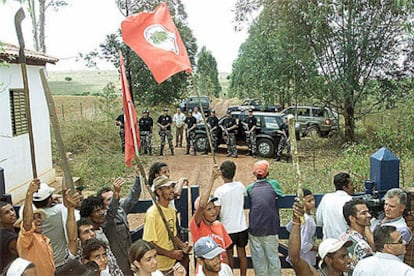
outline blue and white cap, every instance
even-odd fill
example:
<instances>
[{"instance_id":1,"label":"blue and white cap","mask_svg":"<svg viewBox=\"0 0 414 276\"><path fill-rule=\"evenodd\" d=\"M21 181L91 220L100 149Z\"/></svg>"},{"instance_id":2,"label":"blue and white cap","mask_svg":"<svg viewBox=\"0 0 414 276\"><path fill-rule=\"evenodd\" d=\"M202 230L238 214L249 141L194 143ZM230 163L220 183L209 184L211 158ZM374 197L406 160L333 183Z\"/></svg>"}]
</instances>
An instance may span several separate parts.
<instances>
[{"instance_id":1,"label":"blue and white cap","mask_svg":"<svg viewBox=\"0 0 414 276\"><path fill-rule=\"evenodd\" d=\"M212 259L217 256L226 251L218 245L211 237L202 237L195 243L194 248L195 256L198 257L206 259Z\"/></svg>"}]
</instances>

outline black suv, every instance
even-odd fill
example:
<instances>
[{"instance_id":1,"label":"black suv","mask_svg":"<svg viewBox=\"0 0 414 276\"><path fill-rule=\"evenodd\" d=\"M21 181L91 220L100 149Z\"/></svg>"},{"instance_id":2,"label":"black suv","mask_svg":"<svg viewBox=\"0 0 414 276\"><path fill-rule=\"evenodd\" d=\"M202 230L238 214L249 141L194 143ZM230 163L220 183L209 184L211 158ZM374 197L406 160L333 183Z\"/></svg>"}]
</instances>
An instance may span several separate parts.
<instances>
[{"instance_id":1,"label":"black suv","mask_svg":"<svg viewBox=\"0 0 414 276\"><path fill-rule=\"evenodd\" d=\"M332 136L338 132L339 127L338 118L338 114L331 109L327 107L311 106L291 106L280 112L286 115L290 114L294 115L300 125L303 132L303 136L318 136L325 137Z\"/></svg>"},{"instance_id":2,"label":"black suv","mask_svg":"<svg viewBox=\"0 0 414 276\"><path fill-rule=\"evenodd\" d=\"M189 96L185 101L182 110L183 111L193 110L195 106L198 106L200 113L201 111L201 109L199 104L199 100L197 96ZM209 97L207 96L200 96L200 102L206 115L209 114L210 110L211 101Z\"/></svg>"},{"instance_id":3,"label":"black suv","mask_svg":"<svg viewBox=\"0 0 414 276\"><path fill-rule=\"evenodd\" d=\"M254 111L253 114L258 120L256 131L257 139L257 154L260 156L269 158L275 154L281 135L277 132L283 122L283 114L279 113ZM238 128L236 131L236 143L239 145L246 145L246 139L244 130L241 122L248 116L247 112L233 111L231 114L238 124ZM196 135L195 142L197 151L203 152L206 148L207 143L207 138L205 128L203 124L198 124L196 130ZM218 145L222 144L226 144L226 142L221 129L219 127L218 138ZM297 123L295 127L297 140L300 137L300 127ZM223 117L219 120L220 124L225 117Z\"/></svg>"}]
</instances>

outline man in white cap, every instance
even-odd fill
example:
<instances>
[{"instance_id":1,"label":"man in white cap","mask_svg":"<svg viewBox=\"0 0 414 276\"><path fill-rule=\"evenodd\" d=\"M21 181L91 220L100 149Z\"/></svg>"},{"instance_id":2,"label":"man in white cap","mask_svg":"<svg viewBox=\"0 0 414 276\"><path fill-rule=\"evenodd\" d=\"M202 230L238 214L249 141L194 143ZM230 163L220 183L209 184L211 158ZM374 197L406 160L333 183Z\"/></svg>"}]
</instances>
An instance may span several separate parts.
<instances>
[{"instance_id":1,"label":"man in white cap","mask_svg":"<svg viewBox=\"0 0 414 276\"><path fill-rule=\"evenodd\" d=\"M319 245L318 252L321 259L319 265L319 269L317 270L307 262L300 256L301 240L301 236L300 231L301 221L300 217L303 216L303 204L302 206L297 202L295 202L293 208L292 228L289 239L288 246L288 254L294 270L297 275L342 275L343 272L348 272L351 267L351 259L349 256L347 248L352 245L352 240L342 241L337 239L331 238L326 239Z\"/></svg>"},{"instance_id":2,"label":"man in white cap","mask_svg":"<svg viewBox=\"0 0 414 276\"><path fill-rule=\"evenodd\" d=\"M45 219L42 224L42 233L49 238L53 249L54 259L55 263L55 267L58 268L63 265L65 261L66 249L68 244L65 233L65 229L63 221L62 212L64 208L63 204L56 204L53 199L53 193L56 189L52 187L45 183L41 183L38 191L33 193L33 203L36 208L40 208L44 210L47 215Z\"/></svg>"},{"instance_id":3,"label":"man in white cap","mask_svg":"<svg viewBox=\"0 0 414 276\"><path fill-rule=\"evenodd\" d=\"M196 276L232 276L233 274L231 268L226 264L221 262L221 254L226 251L218 245L211 237L202 237L196 242L194 246L194 250L198 265L200 265L202 269L197 272Z\"/></svg>"},{"instance_id":4,"label":"man in white cap","mask_svg":"<svg viewBox=\"0 0 414 276\"><path fill-rule=\"evenodd\" d=\"M158 254L158 269L165 274L171 273L176 262L182 262L185 255L190 253L192 247L185 243L177 236L176 211L169 203L175 196L174 189L176 182L171 180L166 176L162 175L154 179L152 188L157 198L157 202L167 222L168 226L165 225L155 203L146 212L144 220L144 227L143 240L150 242L154 245ZM166 227L169 227L172 237L170 238L168 231Z\"/></svg>"}]
</instances>

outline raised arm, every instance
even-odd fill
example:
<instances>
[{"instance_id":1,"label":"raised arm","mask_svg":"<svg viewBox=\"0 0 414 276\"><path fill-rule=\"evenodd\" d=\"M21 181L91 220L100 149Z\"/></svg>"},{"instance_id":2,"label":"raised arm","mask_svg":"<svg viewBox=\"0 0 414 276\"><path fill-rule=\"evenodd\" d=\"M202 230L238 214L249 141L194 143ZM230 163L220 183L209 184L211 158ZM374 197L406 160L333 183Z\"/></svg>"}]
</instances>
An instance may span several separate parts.
<instances>
[{"instance_id":1,"label":"raised arm","mask_svg":"<svg viewBox=\"0 0 414 276\"><path fill-rule=\"evenodd\" d=\"M78 246L78 237L76 221L74 211L76 206L80 199L80 195L76 192L72 194L71 195L70 190L65 190L63 194L63 202L68 211L67 212L66 229L68 241L68 248L73 256L77 254Z\"/></svg>"},{"instance_id":2,"label":"raised arm","mask_svg":"<svg viewBox=\"0 0 414 276\"><path fill-rule=\"evenodd\" d=\"M301 240L301 227L300 229L301 223L300 218L303 214L303 207L296 201L293 206L293 210L292 227L288 243L288 254L294 270L297 275L315 275L316 270L312 267L300 256Z\"/></svg>"},{"instance_id":3,"label":"raised arm","mask_svg":"<svg viewBox=\"0 0 414 276\"><path fill-rule=\"evenodd\" d=\"M108 220L113 220L115 217L117 213L117 210L119 206L120 192L125 182L125 179L120 177L119 177L114 181L113 186L113 191L114 189L113 196L111 202L107 211L106 217L110 219Z\"/></svg>"},{"instance_id":4,"label":"raised arm","mask_svg":"<svg viewBox=\"0 0 414 276\"><path fill-rule=\"evenodd\" d=\"M40 186L40 180L38 179L33 179L29 184L28 190L27 191L23 209L23 226L26 231L30 231L32 229L33 215L33 208L32 204L33 198L33 194L39 190Z\"/></svg>"},{"instance_id":5,"label":"raised arm","mask_svg":"<svg viewBox=\"0 0 414 276\"><path fill-rule=\"evenodd\" d=\"M120 202L120 207L124 210L127 215L139 200L140 195L142 191L141 188L141 183L140 174L138 166L137 165L135 172L135 178L134 183L130 188L127 197Z\"/></svg>"},{"instance_id":6,"label":"raised arm","mask_svg":"<svg viewBox=\"0 0 414 276\"><path fill-rule=\"evenodd\" d=\"M215 181L220 175L221 173L217 164L212 168L211 176L210 177L208 186L203 190L200 196L199 206L196 211L194 215L194 219L197 225L199 226L203 216L203 211L206 206L209 197L212 189L212 187Z\"/></svg>"}]
</instances>

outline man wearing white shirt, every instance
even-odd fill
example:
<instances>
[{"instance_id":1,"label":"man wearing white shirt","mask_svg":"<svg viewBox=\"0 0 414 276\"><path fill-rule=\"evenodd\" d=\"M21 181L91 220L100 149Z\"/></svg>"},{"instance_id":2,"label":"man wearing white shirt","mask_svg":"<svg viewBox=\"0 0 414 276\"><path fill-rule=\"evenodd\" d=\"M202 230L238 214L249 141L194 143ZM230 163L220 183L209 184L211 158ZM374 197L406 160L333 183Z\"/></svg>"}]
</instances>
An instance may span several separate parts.
<instances>
[{"instance_id":1,"label":"man wearing white shirt","mask_svg":"<svg viewBox=\"0 0 414 276\"><path fill-rule=\"evenodd\" d=\"M414 269L401 261L401 260L398 256L406 254L406 243L401 234L397 230L396 226L382 226L374 232L374 240L377 251L373 256L360 260L356 266L353 275L356 276L371 276L406 275L414 275Z\"/></svg>"},{"instance_id":2,"label":"man wearing white shirt","mask_svg":"<svg viewBox=\"0 0 414 276\"><path fill-rule=\"evenodd\" d=\"M202 115L199 111L198 106L195 106L192 114L193 117L196 118L197 124L198 124L202 122Z\"/></svg>"},{"instance_id":3,"label":"man wearing white shirt","mask_svg":"<svg viewBox=\"0 0 414 276\"><path fill-rule=\"evenodd\" d=\"M354 194L355 187L351 179L349 174L345 173L340 173L334 176L334 183L336 190L335 192L326 194L323 197L317 209L316 217L317 219L317 224L323 227L323 239L332 238L337 239L340 235L342 233L346 231L348 226L343 215L343 207L346 202L352 200L352 196L350 196Z\"/></svg>"},{"instance_id":4,"label":"man wearing white shirt","mask_svg":"<svg viewBox=\"0 0 414 276\"><path fill-rule=\"evenodd\" d=\"M175 123L176 129L176 146L174 147L182 147L183 134L184 126L185 115L182 113L180 108L177 108L176 110L176 114L174 114L173 119L173 123Z\"/></svg>"}]
</instances>

